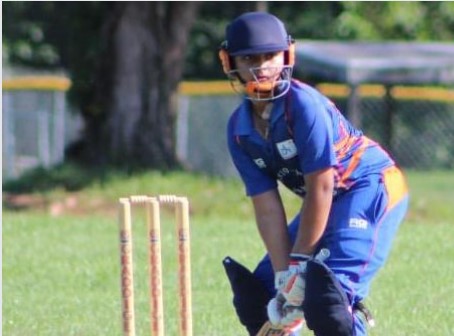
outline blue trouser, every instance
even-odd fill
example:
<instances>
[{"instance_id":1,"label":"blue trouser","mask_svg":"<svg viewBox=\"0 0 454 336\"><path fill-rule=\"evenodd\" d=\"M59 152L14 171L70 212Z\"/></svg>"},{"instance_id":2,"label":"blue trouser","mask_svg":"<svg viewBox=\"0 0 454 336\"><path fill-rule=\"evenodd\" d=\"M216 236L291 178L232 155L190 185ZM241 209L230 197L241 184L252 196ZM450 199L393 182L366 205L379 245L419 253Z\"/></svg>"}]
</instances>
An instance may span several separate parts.
<instances>
[{"instance_id":1,"label":"blue trouser","mask_svg":"<svg viewBox=\"0 0 454 336\"><path fill-rule=\"evenodd\" d=\"M390 178L386 178L382 175L373 175L357 182L353 188L335 197L333 201L326 229L317 249L326 248L330 249L330 257L324 262L333 272L345 293L351 306L365 298L368 293L371 281L379 269L387 260L395 234L406 213L408 205L408 196L403 178L398 170L394 169ZM274 277L270 260L267 254L260 262L253 274L262 281L270 292L274 294ZM354 336L366 335L366 329L361 319L353 315ZM294 242L300 221L299 213L289 225L289 232L292 242Z\"/></svg>"}]
</instances>

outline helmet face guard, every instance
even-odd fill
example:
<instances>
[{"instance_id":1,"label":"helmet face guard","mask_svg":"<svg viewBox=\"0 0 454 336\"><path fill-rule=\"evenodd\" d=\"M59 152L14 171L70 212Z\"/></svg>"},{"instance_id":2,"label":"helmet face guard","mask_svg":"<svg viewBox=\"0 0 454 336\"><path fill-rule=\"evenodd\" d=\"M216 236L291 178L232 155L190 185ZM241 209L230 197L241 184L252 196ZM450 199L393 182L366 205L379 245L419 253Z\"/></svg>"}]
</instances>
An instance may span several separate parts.
<instances>
[{"instance_id":1,"label":"helmet face guard","mask_svg":"<svg viewBox=\"0 0 454 336\"><path fill-rule=\"evenodd\" d=\"M284 66L263 68L261 67L249 68L249 72L253 75L254 80L246 82L241 79L238 69L230 70L227 75L234 91L241 94L245 94L245 98L255 101L268 101L276 99L286 94L290 87L293 67L285 64ZM257 74L260 71L266 71L271 74L271 79L266 81L259 80Z\"/></svg>"},{"instance_id":2,"label":"helmet face guard","mask_svg":"<svg viewBox=\"0 0 454 336\"><path fill-rule=\"evenodd\" d=\"M287 33L283 23L277 17L265 12L250 12L242 15L237 18L230 24L226 27L226 35L227 39L222 43L219 55L223 68L224 72L230 80L233 88L236 92L245 94L248 99L256 101L263 101L272 100L282 96L289 90L294 62L294 44L293 40ZM235 69L234 57L238 56L270 53L284 51L285 59L285 65L281 67L255 68L248 69L254 79L247 82L241 78L238 69ZM271 80L265 81L259 80L257 75L259 70L271 73Z\"/></svg>"}]
</instances>

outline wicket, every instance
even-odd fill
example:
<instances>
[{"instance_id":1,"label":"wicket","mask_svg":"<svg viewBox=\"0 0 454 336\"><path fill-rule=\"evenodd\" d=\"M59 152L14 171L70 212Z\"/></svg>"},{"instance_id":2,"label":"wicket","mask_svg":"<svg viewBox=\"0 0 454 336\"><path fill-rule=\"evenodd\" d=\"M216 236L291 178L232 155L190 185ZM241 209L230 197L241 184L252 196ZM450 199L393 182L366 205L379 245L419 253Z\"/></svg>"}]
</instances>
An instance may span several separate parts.
<instances>
[{"instance_id":1,"label":"wicket","mask_svg":"<svg viewBox=\"0 0 454 336\"><path fill-rule=\"evenodd\" d=\"M190 251L189 214L189 204L187 198L173 195L162 195L155 197L137 195L119 199L120 207L120 215L119 219L120 233L121 290L122 298L122 309L123 335L128 336L135 336L134 289L132 231L132 221L131 204L145 205L148 236L149 243L150 301L150 313L151 335L156 336L164 336L164 319L162 278L160 204L174 205L178 243L178 268L179 290L179 331L181 336L192 336L192 308L191 285Z\"/></svg>"}]
</instances>

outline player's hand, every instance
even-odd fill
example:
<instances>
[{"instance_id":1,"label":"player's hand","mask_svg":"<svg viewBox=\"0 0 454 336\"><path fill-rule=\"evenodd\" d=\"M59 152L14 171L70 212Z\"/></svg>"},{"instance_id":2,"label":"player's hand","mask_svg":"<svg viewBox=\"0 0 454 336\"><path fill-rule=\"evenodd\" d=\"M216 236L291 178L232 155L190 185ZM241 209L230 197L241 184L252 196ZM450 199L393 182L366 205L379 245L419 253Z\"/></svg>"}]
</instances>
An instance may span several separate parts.
<instances>
[{"instance_id":1,"label":"player's hand","mask_svg":"<svg viewBox=\"0 0 454 336\"><path fill-rule=\"evenodd\" d=\"M301 306L293 306L287 303L284 303L282 311L283 311L283 315L280 322L282 326L283 325L285 329L289 330L293 330L296 328L300 329L301 328L303 323L304 323L304 314L303 310Z\"/></svg>"},{"instance_id":2,"label":"player's hand","mask_svg":"<svg viewBox=\"0 0 454 336\"><path fill-rule=\"evenodd\" d=\"M278 290L282 295L289 306L297 307L301 306L304 299L305 287L305 280L307 261L310 260L311 256L302 254L290 254L290 263L286 278L283 277Z\"/></svg>"},{"instance_id":3,"label":"player's hand","mask_svg":"<svg viewBox=\"0 0 454 336\"><path fill-rule=\"evenodd\" d=\"M304 320L302 310L288 301L284 294L284 290L292 283L292 279L297 279L294 277L299 275L296 265L290 267L285 271L279 271L275 273L275 288L277 292L276 296L269 303L267 307L267 312L269 320L273 325L286 326L290 327L303 323ZM303 290L303 296L304 294L304 288Z\"/></svg>"},{"instance_id":4,"label":"player's hand","mask_svg":"<svg viewBox=\"0 0 454 336\"><path fill-rule=\"evenodd\" d=\"M279 325L284 314L283 310L283 306L286 300L282 293L283 286L287 283L289 277L293 276L288 269L284 271L276 271L275 276L274 283L276 291L276 295L268 304L267 309L268 317L270 321L273 325Z\"/></svg>"},{"instance_id":5,"label":"player's hand","mask_svg":"<svg viewBox=\"0 0 454 336\"><path fill-rule=\"evenodd\" d=\"M291 254L290 257L291 261L290 262L289 269L285 275L286 276L281 276L278 291L284 298L287 305L295 307L300 307L303 302L305 294L305 283L307 263L313 256L302 254ZM323 261L329 256L329 250L323 249L313 258Z\"/></svg>"},{"instance_id":6,"label":"player's hand","mask_svg":"<svg viewBox=\"0 0 454 336\"><path fill-rule=\"evenodd\" d=\"M313 256L298 254L291 254L291 262L288 270L276 272L275 277L275 288L277 291L276 297L269 302L267 309L268 318L273 325L288 325L297 324L304 321L304 316L302 308L302 303L304 299L305 291L305 279L307 262ZM329 257L329 250L323 248L314 258L323 261Z\"/></svg>"},{"instance_id":7,"label":"player's hand","mask_svg":"<svg viewBox=\"0 0 454 336\"><path fill-rule=\"evenodd\" d=\"M267 307L267 311L269 320L274 326L277 326L288 333L293 333L293 332L301 330L304 324L304 315L302 309L299 307L290 306L280 294L270 301Z\"/></svg>"},{"instance_id":8,"label":"player's hand","mask_svg":"<svg viewBox=\"0 0 454 336\"><path fill-rule=\"evenodd\" d=\"M278 294L274 298L270 300L267 306L267 313L269 321L274 325L280 325L282 319L284 315L283 307L285 303L285 300L283 296L278 292Z\"/></svg>"}]
</instances>

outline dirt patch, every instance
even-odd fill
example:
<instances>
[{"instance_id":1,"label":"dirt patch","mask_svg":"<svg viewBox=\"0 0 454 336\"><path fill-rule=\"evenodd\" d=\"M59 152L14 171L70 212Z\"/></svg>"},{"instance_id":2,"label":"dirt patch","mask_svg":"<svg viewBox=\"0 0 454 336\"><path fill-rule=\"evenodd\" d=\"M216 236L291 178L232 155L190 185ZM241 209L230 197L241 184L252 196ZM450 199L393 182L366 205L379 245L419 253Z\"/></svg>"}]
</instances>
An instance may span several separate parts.
<instances>
[{"instance_id":1,"label":"dirt patch","mask_svg":"<svg viewBox=\"0 0 454 336\"><path fill-rule=\"evenodd\" d=\"M41 194L13 194L3 193L3 208L14 211L36 211L45 212L54 217L65 215L91 215L96 214L113 216L117 214L116 203L101 199L88 199L81 194L75 193L65 194L64 196L57 199Z\"/></svg>"}]
</instances>

